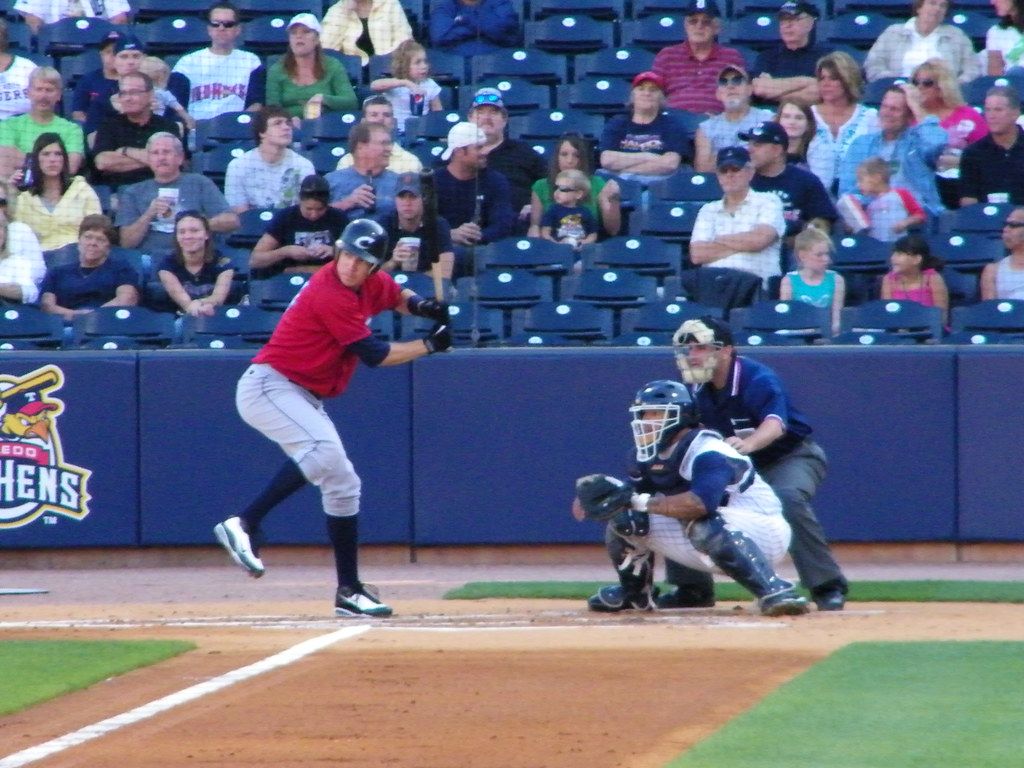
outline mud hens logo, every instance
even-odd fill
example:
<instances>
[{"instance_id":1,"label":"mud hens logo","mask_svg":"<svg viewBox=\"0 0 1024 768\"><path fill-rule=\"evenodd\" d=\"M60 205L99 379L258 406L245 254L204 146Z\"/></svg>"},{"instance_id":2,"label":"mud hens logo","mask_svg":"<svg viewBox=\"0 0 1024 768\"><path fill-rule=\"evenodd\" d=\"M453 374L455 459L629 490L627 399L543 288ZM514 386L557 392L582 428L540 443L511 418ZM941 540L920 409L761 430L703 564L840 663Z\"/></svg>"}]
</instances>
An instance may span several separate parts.
<instances>
[{"instance_id":1,"label":"mud hens logo","mask_svg":"<svg viewBox=\"0 0 1024 768\"><path fill-rule=\"evenodd\" d=\"M55 366L46 366L22 377L0 374L0 529L24 527L45 513L56 513L78 520L89 514L87 486L91 471L65 463L56 422L64 407L64 402L50 395L63 385L63 372Z\"/></svg>"}]
</instances>

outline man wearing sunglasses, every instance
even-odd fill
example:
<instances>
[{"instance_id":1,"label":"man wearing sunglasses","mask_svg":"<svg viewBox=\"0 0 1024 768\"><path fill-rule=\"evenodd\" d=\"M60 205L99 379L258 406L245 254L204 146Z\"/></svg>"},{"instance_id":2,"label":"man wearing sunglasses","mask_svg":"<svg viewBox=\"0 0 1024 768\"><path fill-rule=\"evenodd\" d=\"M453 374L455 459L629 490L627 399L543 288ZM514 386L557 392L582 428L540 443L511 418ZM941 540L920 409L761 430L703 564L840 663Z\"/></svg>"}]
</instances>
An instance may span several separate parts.
<instances>
[{"instance_id":1,"label":"man wearing sunglasses","mask_svg":"<svg viewBox=\"0 0 1024 768\"><path fill-rule=\"evenodd\" d=\"M780 7L778 17L780 40L759 53L752 71L754 96L759 103L777 103L783 98L802 104L811 104L819 101L815 73L817 61L830 52L814 43L813 35L819 12L817 6L805 0L785 0Z\"/></svg>"},{"instance_id":2,"label":"man wearing sunglasses","mask_svg":"<svg viewBox=\"0 0 1024 768\"><path fill-rule=\"evenodd\" d=\"M655 57L652 68L666 83L667 107L674 109L681 109L712 115L722 111L723 106L716 94L718 73L728 64L746 66L742 54L735 49L721 46L717 43L721 14L715 0L687 0L683 10L686 41L662 49Z\"/></svg>"},{"instance_id":3,"label":"man wearing sunglasses","mask_svg":"<svg viewBox=\"0 0 1024 768\"><path fill-rule=\"evenodd\" d=\"M698 171L708 173L715 171L715 157L720 150L732 146L742 146L744 142L739 135L751 130L762 122L773 119L770 110L751 107L751 100L753 91L749 75L740 65L728 64L718 74L716 96L724 106L724 111L702 122L696 131L694 168Z\"/></svg>"},{"instance_id":4,"label":"man wearing sunglasses","mask_svg":"<svg viewBox=\"0 0 1024 768\"><path fill-rule=\"evenodd\" d=\"M244 111L247 91L251 72L260 66L260 59L253 53L235 47L242 31L237 9L226 0L213 4L208 11L207 29L211 42L209 47L186 54L175 64L173 71L187 77L190 84L189 113L195 120L208 119L227 112Z\"/></svg>"}]
</instances>

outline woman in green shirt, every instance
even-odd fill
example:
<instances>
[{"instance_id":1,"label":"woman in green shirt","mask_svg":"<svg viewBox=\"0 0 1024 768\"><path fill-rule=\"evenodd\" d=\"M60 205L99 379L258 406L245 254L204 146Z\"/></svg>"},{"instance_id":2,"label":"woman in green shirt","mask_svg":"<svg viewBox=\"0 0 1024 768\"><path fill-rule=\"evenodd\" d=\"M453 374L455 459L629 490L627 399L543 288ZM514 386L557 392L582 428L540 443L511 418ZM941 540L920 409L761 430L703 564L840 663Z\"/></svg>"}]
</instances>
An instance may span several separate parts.
<instances>
[{"instance_id":1,"label":"woman in green shirt","mask_svg":"<svg viewBox=\"0 0 1024 768\"><path fill-rule=\"evenodd\" d=\"M359 106L356 94L341 62L324 54L320 41L321 24L312 13L299 13L288 23L288 50L280 60L270 67L267 77L266 104L283 107L291 116L301 118L314 118L319 116L322 110L339 111L357 111Z\"/></svg>"},{"instance_id":2,"label":"woman in green shirt","mask_svg":"<svg viewBox=\"0 0 1024 768\"><path fill-rule=\"evenodd\" d=\"M553 202L552 193L558 173L567 170L580 170L589 178L591 185L591 194L579 203L591 210L607 236L618 235L621 225L620 188L615 180L593 175L593 149L586 139L577 133L571 132L562 135L552 156L548 177L536 181L532 186L531 207L531 222L528 235L532 237L540 237L540 224L543 211Z\"/></svg>"}]
</instances>

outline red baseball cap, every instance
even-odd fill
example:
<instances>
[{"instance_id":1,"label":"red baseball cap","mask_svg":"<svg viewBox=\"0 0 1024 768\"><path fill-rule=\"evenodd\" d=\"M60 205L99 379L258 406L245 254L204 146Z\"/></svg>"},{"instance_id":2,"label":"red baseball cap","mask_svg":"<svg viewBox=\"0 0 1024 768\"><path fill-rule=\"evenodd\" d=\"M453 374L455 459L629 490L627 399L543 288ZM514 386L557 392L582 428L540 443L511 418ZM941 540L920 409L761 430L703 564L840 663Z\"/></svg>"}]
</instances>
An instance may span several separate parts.
<instances>
[{"instance_id":1,"label":"red baseball cap","mask_svg":"<svg viewBox=\"0 0 1024 768\"><path fill-rule=\"evenodd\" d=\"M636 75L632 81L632 87L636 87L645 82L651 82L664 92L666 89L666 82L662 76L652 71L645 71Z\"/></svg>"}]
</instances>

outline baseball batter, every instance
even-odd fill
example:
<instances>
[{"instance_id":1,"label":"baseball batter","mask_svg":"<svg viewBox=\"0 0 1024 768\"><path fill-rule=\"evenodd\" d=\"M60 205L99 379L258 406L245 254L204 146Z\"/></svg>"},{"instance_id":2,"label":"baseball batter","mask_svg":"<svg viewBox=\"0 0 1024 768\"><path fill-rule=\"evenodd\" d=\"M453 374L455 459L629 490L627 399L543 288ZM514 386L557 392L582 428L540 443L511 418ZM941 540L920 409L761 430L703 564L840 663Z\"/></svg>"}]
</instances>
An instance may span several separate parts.
<instances>
[{"instance_id":1,"label":"baseball batter","mask_svg":"<svg viewBox=\"0 0 1024 768\"><path fill-rule=\"evenodd\" d=\"M577 480L573 513L576 519L607 520L606 544L621 583L602 588L587 601L591 611L654 610L654 553L708 574L720 569L755 595L760 612L767 617L808 613L808 602L796 592L794 585L776 574L773 565L785 555L792 535L777 496L753 468L752 462L725 443L717 432L701 428L696 404L685 385L669 380L658 380L641 387L630 409L636 454L628 482L604 475L589 475Z\"/></svg>"},{"instance_id":2,"label":"baseball batter","mask_svg":"<svg viewBox=\"0 0 1024 768\"><path fill-rule=\"evenodd\" d=\"M337 570L335 613L339 616L390 616L392 611L369 585L360 582L358 570L358 518L361 482L321 401L344 392L359 361L372 367L402 364L451 347L447 305L402 289L379 267L389 258L388 240L384 229L373 220L357 219L347 225L337 243L334 260L317 271L285 312L267 344L261 349L238 383L235 402L242 419L280 446L289 459L265 489L242 514L219 523L213 531L235 562L255 577L263 576L265 566L259 556L260 524L273 507L309 482L319 486ZM369 318L389 309L434 319L433 330L422 340L388 343L372 337L368 325Z\"/></svg>"}]
</instances>

